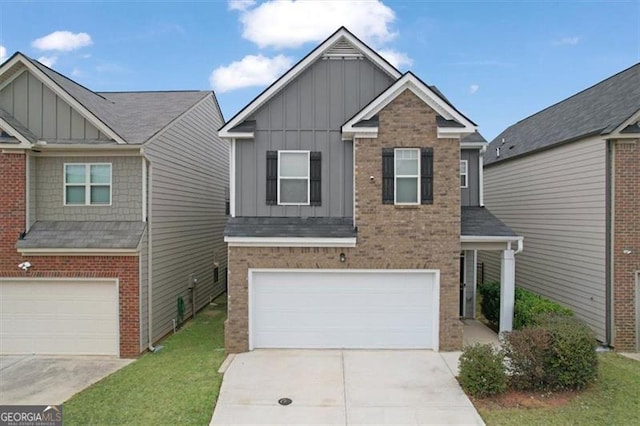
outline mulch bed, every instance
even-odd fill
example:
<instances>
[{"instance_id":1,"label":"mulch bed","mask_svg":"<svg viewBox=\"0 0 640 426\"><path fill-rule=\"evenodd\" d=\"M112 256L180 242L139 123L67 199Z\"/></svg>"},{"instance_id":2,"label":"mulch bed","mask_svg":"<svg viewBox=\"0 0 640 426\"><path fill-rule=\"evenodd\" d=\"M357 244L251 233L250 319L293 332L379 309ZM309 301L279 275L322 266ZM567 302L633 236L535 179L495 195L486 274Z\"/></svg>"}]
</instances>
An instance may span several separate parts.
<instances>
[{"instance_id":1,"label":"mulch bed","mask_svg":"<svg viewBox=\"0 0 640 426\"><path fill-rule=\"evenodd\" d=\"M500 395L483 398L470 398L476 407L491 410L502 409L525 408L551 408L564 406L581 393L577 391L539 392L510 390Z\"/></svg>"}]
</instances>

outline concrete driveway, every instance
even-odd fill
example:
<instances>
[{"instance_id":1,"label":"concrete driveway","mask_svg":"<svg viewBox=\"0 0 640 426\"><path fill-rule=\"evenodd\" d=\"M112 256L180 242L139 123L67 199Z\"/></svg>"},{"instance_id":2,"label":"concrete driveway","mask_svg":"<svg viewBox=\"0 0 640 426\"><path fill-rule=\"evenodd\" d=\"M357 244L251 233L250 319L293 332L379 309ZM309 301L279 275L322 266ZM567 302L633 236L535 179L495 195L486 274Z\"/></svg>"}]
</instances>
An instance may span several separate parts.
<instances>
[{"instance_id":1,"label":"concrete driveway","mask_svg":"<svg viewBox=\"0 0 640 426\"><path fill-rule=\"evenodd\" d=\"M372 424L485 424L456 381L452 371L458 354L442 354L430 351L362 350L258 350L236 356L226 371L211 425L254 424L316 424L339 425ZM284 406L277 404L280 398L292 399L291 405Z\"/></svg>"},{"instance_id":2,"label":"concrete driveway","mask_svg":"<svg viewBox=\"0 0 640 426\"><path fill-rule=\"evenodd\" d=\"M60 404L87 387L132 362L132 360L124 359L96 357L28 356L0 356L0 405L55 405Z\"/></svg>"}]
</instances>

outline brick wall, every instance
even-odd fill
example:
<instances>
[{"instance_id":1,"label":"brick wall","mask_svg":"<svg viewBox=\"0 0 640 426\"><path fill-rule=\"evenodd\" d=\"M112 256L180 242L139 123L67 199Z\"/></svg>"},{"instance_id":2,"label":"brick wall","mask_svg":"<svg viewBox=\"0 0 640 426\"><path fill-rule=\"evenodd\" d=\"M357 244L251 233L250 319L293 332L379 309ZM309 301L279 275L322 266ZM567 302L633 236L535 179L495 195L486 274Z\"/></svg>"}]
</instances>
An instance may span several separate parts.
<instances>
[{"instance_id":1,"label":"brick wall","mask_svg":"<svg viewBox=\"0 0 640 426\"><path fill-rule=\"evenodd\" d=\"M120 316L120 357L136 357L139 353L139 329L138 256L21 256L14 246L25 226L25 162L26 156L22 154L0 154L0 277L23 278L29 277L36 278L42 277L69 278L119 278ZM27 273L16 268L18 264L27 260L33 265Z\"/></svg>"},{"instance_id":2,"label":"brick wall","mask_svg":"<svg viewBox=\"0 0 640 426\"><path fill-rule=\"evenodd\" d=\"M378 139L358 139L355 144L356 216L358 231L357 248L273 248L229 247L229 318L225 329L227 352L242 352L248 350L248 331L247 278L248 268L294 268L437 269L441 270L440 285L440 350L460 349L462 342L462 325L458 316L460 234L459 143L458 139L437 139L436 114L412 93L407 91L400 95L379 114L380 121ZM434 147L434 201L432 205L406 206L382 205L381 148L395 147ZM339 255L343 251L348 261L340 264ZM376 177L372 182L370 176Z\"/></svg>"},{"instance_id":3,"label":"brick wall","mask_svg":"<svg viewBox=\"0 0 640 426\"><path fill-rule=\"evenodd\" d=\"M636 275L640 268L640 144L617 142L615 150L615 173L614 241L613 245L614 255L614 322L615 334L613 343L616 350L625 351L638 351L637 320L637 314ZM631 254L623 254L626 249L631 250Z\"/></svg>"}]
</instances>

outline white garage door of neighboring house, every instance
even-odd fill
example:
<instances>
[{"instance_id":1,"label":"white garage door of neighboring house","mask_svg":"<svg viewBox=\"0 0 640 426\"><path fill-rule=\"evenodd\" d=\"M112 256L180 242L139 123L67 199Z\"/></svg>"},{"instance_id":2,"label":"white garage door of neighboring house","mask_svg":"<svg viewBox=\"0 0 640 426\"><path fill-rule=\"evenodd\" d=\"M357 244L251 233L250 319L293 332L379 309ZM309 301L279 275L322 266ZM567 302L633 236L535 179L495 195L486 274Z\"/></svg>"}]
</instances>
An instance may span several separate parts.
<instances>
[{"instance_id":1,"label":"white garage door of neighboring house","mask_svg":"<svg viewBox=\"0 0 640 426\"><path fill-rule=\"evenodd\" d=\"M438 348L439 276L438 271L416 270L249 270L249 312L250 349L259 348L378 348L383 349Z\"/></svg>"},{"instance_id":2,"label":"white garage door of neighboring house","mask_svg":"<svg viewBox=\"0 0 640 426\"><path fill-rule=\"evenodd\" d=\"M119 355L119 324L118 285L116 280L59 279L0 279L0 354L45 354L68 355Z\"/></svg>"}]
</instances>

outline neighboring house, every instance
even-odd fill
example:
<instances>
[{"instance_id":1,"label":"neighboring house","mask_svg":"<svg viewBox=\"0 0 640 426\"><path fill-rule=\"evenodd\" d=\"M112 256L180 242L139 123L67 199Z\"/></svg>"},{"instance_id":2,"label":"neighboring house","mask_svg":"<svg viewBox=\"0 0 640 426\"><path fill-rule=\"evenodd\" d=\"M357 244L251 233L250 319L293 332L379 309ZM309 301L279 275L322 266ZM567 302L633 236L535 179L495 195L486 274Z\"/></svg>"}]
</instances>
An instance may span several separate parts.
<instances>
[{"instance_id":1,"label":"neighboring house","mask_svg":"<svg viewBox=\"0 0 640 426\"><path fill-rule=\"evenodd\" d=\"M192 287L195 282L196 308L200 308L225 289L226 251L222 233L226 222L225 199L228 182L228 144L216 135L224 120L212 91L95 93L19 52L0 65L0 307L0 354L93 354L135 357L172 330L178 317L178 297L183 298L186 318L192 313Z\"/></svg>"},{"instance_id":2,"label":"neighboring house","mask_svg":"<svg viewBox=\"0 0 640 426\"><path fill-rule=\"evenodd\" d=\"M620 350L639 350L640 195L640 65L636 65L509 127L491 143L485 156L485 202L512 229L527 239L527 249L519 261L516 273L517 284L553 299L571 308L593 328L599 340ZM497 266L495 257L484 255L480 257L486 270L485 280L496 279Z\"/></svg>"},{"instance_id":3,"label":"neighboring house","mask_svg":"<svg viewBox=\"0 0 640 426\"><path fill-rule=\"evenodd\" d=\"M221 129L219 135L231 141L231 215L224 236L229 245L229 316L226 326L226 350L237 353L257 348L405 348L460 349L462 345L462 316L474 316L475 258L477 249L503 250L504 264L504 329L509 329L512 318L514 251L523 241L482 206L482 153L486 145L473 122L457 110L434 86L428 86L410 72L403 74L342 27L246 106Z\"/></svg>"}]
</instances>

